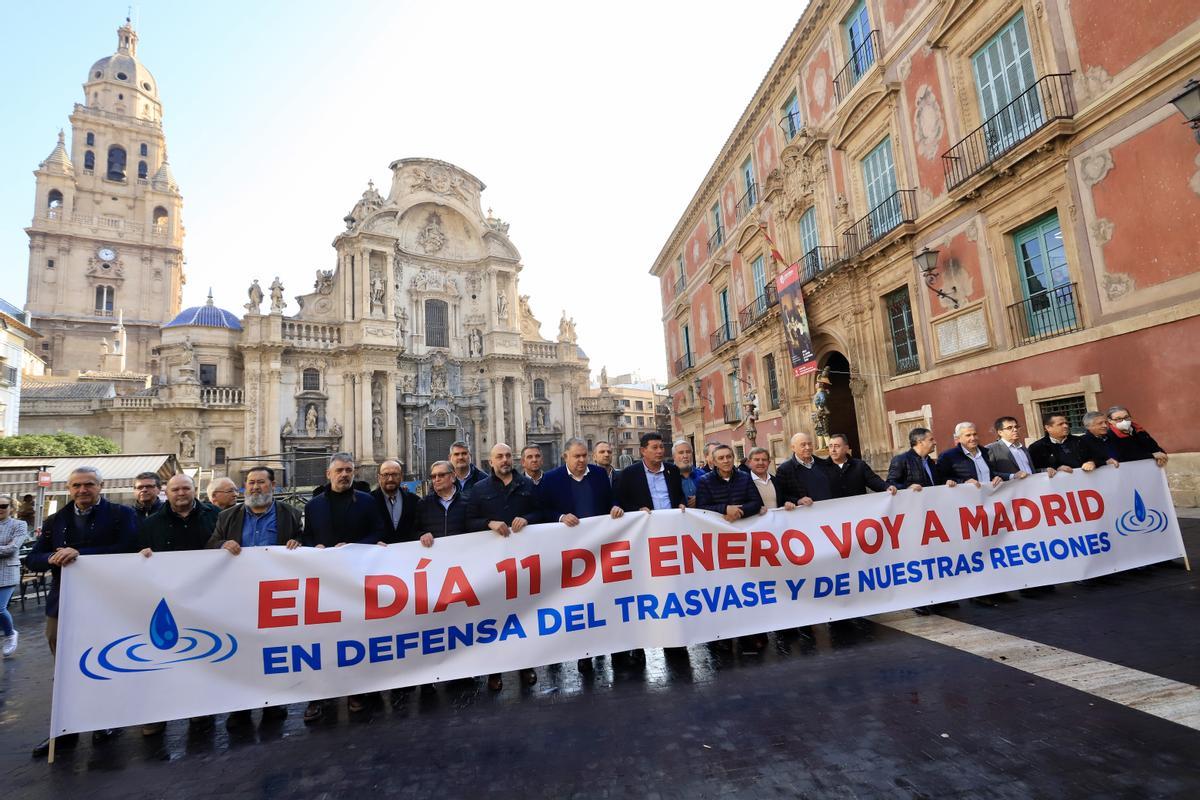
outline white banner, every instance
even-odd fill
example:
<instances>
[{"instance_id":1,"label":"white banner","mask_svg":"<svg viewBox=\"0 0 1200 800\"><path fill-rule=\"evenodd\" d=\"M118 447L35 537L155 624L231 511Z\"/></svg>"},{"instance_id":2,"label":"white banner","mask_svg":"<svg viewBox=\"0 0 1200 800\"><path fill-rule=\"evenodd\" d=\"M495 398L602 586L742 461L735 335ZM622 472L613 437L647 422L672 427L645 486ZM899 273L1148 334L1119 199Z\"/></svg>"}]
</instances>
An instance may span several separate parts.
<instances>
[{"instance_id":1,"label":"white banner","mask_svg":"<svg viewBox=\"0 0 1200 800\"><path fill-rule=\"evenodd\" d=\"M778 510L731 524L713 512L676 510L585 520L576 528L546 523L504 539L488 531L441 539L428 549L414 543L384 547L355 545L334 549L245 548L238 557L219 551L81 557L64 570L51 728L54 735L316 699L500 672L642 647L678 646L1097 576L1182 556L1183 545L1164 473L1149 460L1083 474L1038 475L991 489L965 486L834 500L789 512Z\"/></svg>"}]
</instances>

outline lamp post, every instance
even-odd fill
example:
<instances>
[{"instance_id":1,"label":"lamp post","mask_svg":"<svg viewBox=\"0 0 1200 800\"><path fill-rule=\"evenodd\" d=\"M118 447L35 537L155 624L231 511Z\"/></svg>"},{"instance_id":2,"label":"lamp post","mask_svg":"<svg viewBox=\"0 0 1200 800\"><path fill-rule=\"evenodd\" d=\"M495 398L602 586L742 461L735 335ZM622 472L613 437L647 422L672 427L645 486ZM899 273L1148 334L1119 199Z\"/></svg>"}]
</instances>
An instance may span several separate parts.
<instances>
[{"instance_id":1,"label":"lamp post","mask_svg":"<svg viewBox=\"0 0 1200 800\"><path fill-rule=\"evenodd\" d=\"M1195 79L1190 79L1181 93L1172 98L1171 102L1184 117L1186 122L1193 129L1196 140L1200 144L1200 82Z\"/></svg>"},{"instance_id":2,"label":"lamp post","mask_svg":"<svg viewBox=\"0 0 1200 800\"><path fill-rule=\"evenodd\" d=\"M914 256L915 261L926 285L938 296L951 301L955 309L959 308L959 300L952 295L933 285L940 274L937 268L940 251L925 246L922 251Z\"/></svg>"}]
</instances>

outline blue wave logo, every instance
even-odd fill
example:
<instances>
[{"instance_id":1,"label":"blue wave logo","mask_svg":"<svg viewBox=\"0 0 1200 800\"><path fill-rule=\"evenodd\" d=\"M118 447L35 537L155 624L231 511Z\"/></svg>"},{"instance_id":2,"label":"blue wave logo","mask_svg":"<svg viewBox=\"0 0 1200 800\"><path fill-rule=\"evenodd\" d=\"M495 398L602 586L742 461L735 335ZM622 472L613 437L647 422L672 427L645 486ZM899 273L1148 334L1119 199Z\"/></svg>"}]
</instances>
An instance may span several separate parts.
<instances>
[{"instance_id":1,"label":"blue wave logo","mask_svg":"<svg viewBox=\"0 0 1200 800\"><path fill-rule=\"evenodd\" d=\"M1119 534L1123 536L1133 533L1154 533L1163 531L1167 528L1168 522L1167 517L1164 513L1146 506L1139 492L1134 491L1134 504L1132 509L1119 517L1116 524L1116 528Z\"/></svg>"},{"instance_id":2,"label":"blue wave logo","mask_svg":"<svg viewBox=\"0 0 1200 800\"><path fill-rule=\"evenodd\" d=\"M88 648L80 658L79 666L84 675L94 680L110 680L112 675L159 671L190 662L203 661L218 663L228 660L238 651L237 639L230 634L220 634L197 628L180 629L165 599L161 599L151 618L147 633L124 636L99 648Z\"/></svg>"}]
</instances>

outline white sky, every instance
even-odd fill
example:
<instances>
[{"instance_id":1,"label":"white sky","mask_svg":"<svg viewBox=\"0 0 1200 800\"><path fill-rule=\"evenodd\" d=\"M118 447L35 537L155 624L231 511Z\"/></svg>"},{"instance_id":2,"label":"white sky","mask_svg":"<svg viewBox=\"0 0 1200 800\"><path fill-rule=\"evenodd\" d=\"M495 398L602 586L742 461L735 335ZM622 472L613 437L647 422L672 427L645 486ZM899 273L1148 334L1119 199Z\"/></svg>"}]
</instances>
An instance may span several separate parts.
<instances>
[{"instance_id":1,"label":"white sky","mask_svg":"<svg viewBox=\"0 0 1200 800\"><path fill-rule=\"evenodd\" d=\"M597 5L563 2L352 2L143 3L134 10L141 59L159 81L170 162L184 197L186 274L184 306L201 304L211 285L217 304L240 313L250 279L281 276L288 298L311 290L315 269L334 267L333 238L345 228L342 221L371 178L385 195L392 176L386 166L397 158L425 156L456 163L486 183L482 206L511 224L510 236L522 255L521 293L528 294L545 336L553 339L562 309L574 318L594 374L635 371L664 380L666 370L658 287L648 270L800 14L804 3L618 2ZM0 182L0 295L17 304L24 303L35 167L52 150L58 128L65 127L89 65L114 51L125 5L61 2L5 8L9 64L23 64L19 81L10 76Z\"/></svg>"}]
</instances>

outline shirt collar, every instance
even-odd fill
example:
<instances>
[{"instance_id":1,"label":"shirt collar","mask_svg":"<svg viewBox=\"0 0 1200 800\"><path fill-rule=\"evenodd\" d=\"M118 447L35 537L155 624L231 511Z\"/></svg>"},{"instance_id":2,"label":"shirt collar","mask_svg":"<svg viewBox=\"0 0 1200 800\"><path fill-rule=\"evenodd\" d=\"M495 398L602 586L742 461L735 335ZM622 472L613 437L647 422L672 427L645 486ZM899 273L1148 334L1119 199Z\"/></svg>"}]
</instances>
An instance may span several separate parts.
<instances>
[{"instance_id":1,"label":"shirt collar","mask_svg":"<svg viewBox=\"0 0 1200 800\"><path fill-rule=\"evenodd\" d=\"M771 477L769 473L765 476L761 478L755 473L750 472L752 479L756 482L765 484L770 482Z\"/></svg>"},{"instance_id":2,"label":"shirt collar","mask_svg":"<svg viewBox=\"0 0 1200 800\"><path fill-rule=\"evenodd\" d=\"M587 476L590 471L590 466L585 465L585 471L582 476L576 478L575 475L568 470L568 475L574 480L578 482L582 482Z\"/></svg>"},{"instance_id":3,"label":"shirt collar","mask_svg":"<svg viewBox=\"0 0 1200 800\"><path fill-rule=\"evenodd\" d=\"M656 475L661 474L665 471L665 462L660 463L659 470L651 470L643 459L643 467L647 473Z\"/></svg>"}]
</instances>

